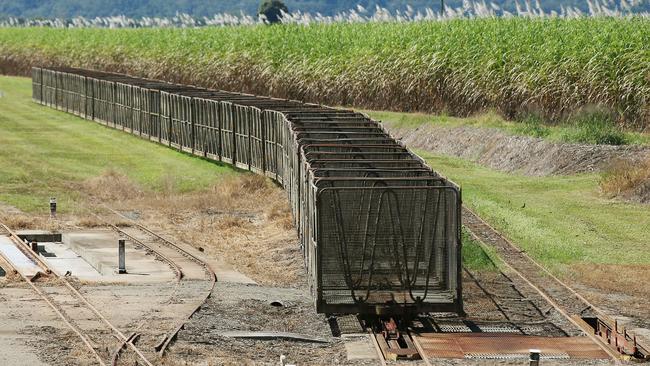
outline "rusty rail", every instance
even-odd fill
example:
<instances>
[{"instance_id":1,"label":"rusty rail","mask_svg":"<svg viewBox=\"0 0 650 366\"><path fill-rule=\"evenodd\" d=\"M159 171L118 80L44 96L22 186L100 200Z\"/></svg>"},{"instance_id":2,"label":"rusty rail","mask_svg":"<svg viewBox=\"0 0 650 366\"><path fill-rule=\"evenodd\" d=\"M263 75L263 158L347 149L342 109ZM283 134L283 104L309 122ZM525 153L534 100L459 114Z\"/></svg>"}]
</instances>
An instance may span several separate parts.
<instances>
[{"instance_id":1,"label":"rusty rail","mask_svg":"<svg viewBox=\"0 0 650 366\"><path fill-rule=\"evenodd\" d=\"M82 341L87 348L89 348L100 365L106 366L106 364L93 346L90 340L83 330L76 325L69 317L64 314L50 297L50 296L41 290L32 279L28 278L22 274L21 276L32 288L54 311L64 322ZM120 331L105 317L66 279L55 274L57 278L80 301L103 323L110 328L119 339L125 340L128 338ZM153 366L147 359L141 351L131 343L126 343L138 356L143 363L148 366ZM54 274L50 269L45 262L41 260L30 250L25 253L30 259L45 266L47 273ZM0 226L6 230L17 245L21 245L22 241L10 228L1 222Z\"/></svg>"},{"instance_id":2,"label":"rusty rail","mask_svg":"<svg viewBox=\"0 0 650 366\"><path fill-rule=\"evenodd\" d=\"M141 230L156 238L161 242L177 251L186 257L197 263L203 267L209 279L210 283L209 289L189 315L174 328L155 348L160 357L164 356L165 352L172 342L174 342L178 334L195 313L199 311L200 309L210 297L213 290L216 284L217 278L215 273L209 263L182 248L178 245L158 234L145 226L118 212L110 208L106 207L108 210L124 219L128 220L131 224L136 226ZM153 251L162 256L162 254L156 251L153 247L148 247Z\"/></svg>"},{"instance_id":3,"label":"rusty rail","mask_svg":"<svg viewBox=\"0 0 650 366\"><path fill-rule=\"evenodd\" d=\"M530 287L534 290L561 315L577 328L581 330L585 335L602 349L617 365L621 364L620 356L605 342L586 327L584 322L573 316L545 291L534 283L525 275L518 270L503 258L503 263L507 269L516 275ZM513 249L517 251L537 267L572 293L576 295L589 306L594 306L563 282L553 275L545 268L531 258L526 253L522 251L490 225L468 208L464 206L463 209L468 211L484 225L505 241ZM470 230L471 236L486 249L487 244L479 237L474 232Z\"/></svg>"}]
</instances>

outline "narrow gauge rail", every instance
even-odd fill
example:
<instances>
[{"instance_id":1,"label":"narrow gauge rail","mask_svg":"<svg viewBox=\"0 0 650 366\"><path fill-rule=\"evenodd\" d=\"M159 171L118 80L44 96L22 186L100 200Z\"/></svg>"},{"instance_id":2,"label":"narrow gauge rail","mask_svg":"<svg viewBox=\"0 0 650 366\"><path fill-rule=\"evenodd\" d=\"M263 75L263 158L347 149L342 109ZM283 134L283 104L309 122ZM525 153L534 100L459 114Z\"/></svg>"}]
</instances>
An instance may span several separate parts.
<instances>
[{"instance_id":1,"label":"narrow gauge rail","mask_svg":"<svg viewBox=\"0 0 650 366\"><path fill-rule=\"evenodd\" d=\"M103 348L109 343L122 342L136 354L137 359L145 365L152 366L152 364L140 349L130 342L126 336L119 330L65 278L57 276L54 280L49 280L41 284L36 280L41 276L28 277L16 270L23 279L53 310L63 321L81 340L91 353L99 365L107 366L106 360L110 357ZM53 271L29 249L19 236L3 223L0 222L0 229L8 233L10 238L26 256L43 268L46 275L53 275ZM93 322L94 326L89 331L89 322ZM83 322L85 327L80 326Z\"/></svg>"},{"instance_id":2,"label":"narrow gauge rail","mask_svg":"<svg viewBox=\"0 0 650 366\"><path fill-rule=\"evenodd\" d=\"M177 275L177 281L179 285L186 276L183 270L191 265L199 266L204 273L208 284L207 288L203 292L190 313L182 320L157 344L155 348L159 356L163 357L167 349L175 340L178 334L189 320L206 302L210 297L213 290L216 284L217 278L215 273L210 264L199 257L184 249L179 245L171 241L147 227L112 209L106 208L111 212L120 218L126 220L130 223L141 233L152 239L161 245L153 245L137 238L137 234L133 232L128 232L118 227L111 225L117 232L135 242L150 249L173 267ZM184 263L183 267L179 266L179 263Z\"/></svg>"},{"instance_id":3,"label":"narrow gauge rail","mask_svg":"<svg viewBox=\"0 0 650 366\"><path fill-rule=\"evenodd\" d=\"M411 312L463 312L460 275L461 271L461 194L458 186L432 170L418 157L392 138L377 122L360 113L313 104L174 84L104 72L66 68L32 68L33 99L38 102L191 154L226 163L271 177L286 190L292 210L317 311L324 313L357 313L395 315Z\"/></svg>"}]
</instances>

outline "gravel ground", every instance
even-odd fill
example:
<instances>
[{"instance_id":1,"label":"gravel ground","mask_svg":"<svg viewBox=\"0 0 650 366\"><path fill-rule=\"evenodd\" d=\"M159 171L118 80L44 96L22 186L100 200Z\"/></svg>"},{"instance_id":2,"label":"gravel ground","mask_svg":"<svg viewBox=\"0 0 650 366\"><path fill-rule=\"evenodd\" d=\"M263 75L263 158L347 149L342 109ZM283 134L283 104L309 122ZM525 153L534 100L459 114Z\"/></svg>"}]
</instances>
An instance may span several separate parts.
<instances>
[{"instance_id":1,"label":"gravel ground","mask_svg":"<svg viewBox=\"0 0 650 366\"><path fill-rule=\"evenodd\" d=\"M341 338L333 338L327 320L323 315L316 314L310 294L303 288L282 288L230 283L218 283L210 300L193 318L181 333L177 342L172 348L167 364L172 365L195 364L222 365L237 364L278 365L280 355L286 355L289 361L302 365L308 364L331 365L347 364L345 349ZM225 331L262 331L291 332L323 339L327 343L315 343L281 340L266 341L230 338L223 335ZM281 302L281 306L270 305L273 301Z\"/></svg>"}]
</instances>

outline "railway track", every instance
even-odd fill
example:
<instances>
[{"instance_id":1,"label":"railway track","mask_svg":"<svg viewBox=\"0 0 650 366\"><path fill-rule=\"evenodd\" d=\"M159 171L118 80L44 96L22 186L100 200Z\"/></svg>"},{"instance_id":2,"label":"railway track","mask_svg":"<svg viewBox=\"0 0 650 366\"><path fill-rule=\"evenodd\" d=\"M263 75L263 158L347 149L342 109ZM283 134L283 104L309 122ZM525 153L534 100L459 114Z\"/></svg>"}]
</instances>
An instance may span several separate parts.
<instances>
[{"instance_id":1,"label":"railway track","mask_svg":"<svg viewBox=\"0 0 650 366\"><path fill-rule=\"evenodd\" d=\"M516 287L514 282L505 274L499 271L499 278L491 281L486 281L480 278L478 274L465 267L463 269L474 286L487 297L494 308L501 318L493 321L502 324L507 324L523 333L529 333L529 329L521 329L522 326L543 324L547 321L547 317L544 312L536 302ZM465 318L473 321L486 323L485 319L473 319ZM554 335L566 336L568 334L563 333Z\"/></svg>"},{"instance_id":2,"label":"railway track","mask_svg":"<svg viewBox=\"0 0 650 366\"><path fill-rule=\"evenodd\" d=\"M155 323L155 319L145 318L135 327L135 331L127 336L119 330L94 306L81 294L67 278L58 276L41 281L21 275L32 288L55 312L80 339L100 365L117 365L128 355L135 357L137 364L152 365L150 361L155 352L162 357L193 314L197 312L209 297L216 282L216 276L209 264L180 246L148 228L109 208L110 213L124 220L128 220L131 227L119 227L112 224L107 220L101 219L121 236L137 245L147 248L160 260L168 264L175 274L176 284L168 302L189 298L197 298L191 310L184 319L175 323L160 340L160 330ZM31 260L44 266L44 272L52 273L44 262L36 255L25 249L25 245L16 234L0 222L0 233L9 236ZM150 347L140 347L135 344L144 343ZM197 289L200 295L196 297Z\"/></svg>"},{"instance_id":3,"label":"railway track","mask_svg":"<svg viewBox=\"0 0 650 366\"><path fill-rule=\"evenodd\" d=\"M318 313L390 313L397 317L401 314L385 299L400 293L413 304L411 311L463 312L460 281L459 225L460 189L431 170L421 160L392 138L375 122L358 113L295 102L165 83L87 70L33 68L33 97L37 101L190 153L221 161L271 177L283 186L289 194L311 280L320 293L316 295ZM465 221L478 241L495 248L507 267L506 281L495 290L506 296L496 296L476 282L507 321L519 321L533 314L534 321L542 321L551 316L565 328L585 335L617 362L620 353L643 356L649 353L613 320L515 246L472 212L464 209ZM435 243L438 237L454 250L435 277L429 271L419 276L419 254L413 252L418 266L393 269L392 263L401 261L391 254L382 259L400 277L398 282L379 271L373 276L372 268L380 268L374 247L403 240L403 226L421 221L421 227L411 227L405 231L421 232L416 242ZM134 221L122 216L133 224L132 228L114 228L122 235L151 249L177 273L177 291L182 291L193 269L212 285L190 315L198 310L213 289L216 279L208 264L175 244ZM423 355L418 340L397 328L389 316L373 326L374 340L384 357ZM447 278L444 289L423 303L431 286L429 278ZM182 321L156 347L161 356L186 322ZM348 249L363 248L355 254L361 258L359 268L352 268ZM371 260L366 263L366 242L373 247ZM437 226L440 215L445 230L426 231ZM322 281L323 274L335 273L331 281ZM434 215L427 215L427 208L435 201ZM351 291L342 297L338 289L344 286ZM137 333L121 341L132 344ZM509 299L519 300L518 306L511 306ZM365 229L359 231L359 223L366 221ZM322 290L330 283L337 283L329 290ZM393 253L398 251L381 250L376 253ZM427 279L415 287L416 279ZM405 249L404 264L409 256ZM391 291L376 291L386 287ZM365 298L357 295L366 292Z\"/></svg>"},{"instance_id":4,"label":"railway track","mask_svg":"<svg viewBox=\"0 0 650 366\"><path fill-rule=\"evenodd\" d=\"M628 332L623 328L618 326L617 321L590 302L579 293L554 275L550 271L530 257L526 252L521 250L467 207L463 207L463 216L464 224L469 228L472 235L477 241L494 249L503 261L508 270L521 280L528 288L534 290L553 310L599 346L603 351L607 353L616 364L620 364L621 357L631 357L643 359L650 357L650 350L647 345L637 343L636 337Z\"/></svg>"},{"instance_id":5,"label":"railway track","mask_svg":"<svg viewBox=\"0 0 650 366\"><path fill-rule=\"evenodd\" d=\"M36 263L45 266L45 270L49 275L45 278L41 276L29 277L17 271L25 281L48 305L65 324L77 335L99 365L106 366L110 357L110 349L118 343L126 341L128 338L118 329L93 305L81 294L67 278L55 275L39 257L28 250L24 250L25 244L11 229L0 222L3 231L8 235L27 257ZM133 343L126 342L127 347L136 355L139 361L148 366L153 365Z\"/></svg>"},{"instance_id":6,"label":"railway track","mask_svg":"<svg viewBox=\"0 0 650 366\"><path fill-rule=\"evenodd\" d=\"M177 299L196 298L191 310L183 320L177 322L171 330L160 336L160 331L154 327L148 319L144 319L137 328L132 337L137 337L144 340L139 342L148 343L157 353L159 357L163 357L168 348L175 340L178 334L193 315L197 312L210 296L216 283L216 275L210 264L182 247L145 226L110 208L105 207L111 214L129 222L130 227L119 227L112 224L107 220L101 219L121 236L126 238L136 244L147 248L154 253L158 258L167 263L176 275L176 285L169 302L177 301ZM124 348L126 340L115 351L114 365L116 365L124 352L119 351Z\"/></svg>"},{"instance_id":7,"label":"railway track","mask_svg":"<svg viewBox=\"0 0 650 366\"><path fill-rule=\"evenodd\" d=\"M616 364L621 364L621 359L630 356L642 359L648 359L648 352L645 345L637 343L633 335L629 335L624 329L618 328L615 321L608 315L525 253L469 209L463 208L464 225L469 228L472 235L482 245L494 248L504 263L507 271L499 271L504 280L483 283L469 268L462 268L472 282L488 297L494 307L501 315L502 319L494 322L501 325L507 324L518 330L523 334L529 334L530 329L538 329L539 336L550 336L585 335ZM429 357L430 351L421 341L426 339L426 335L413 330L410 326L404 327L410 343L410 347L403 347L403 352L398 351L392 353L382 341L385 335L375 329L369 331L381 364L386 366L386 361L401 358L407 353L417 353L411 359L421 359L426 365L430 365ZM591 319L599 320L599 327L594 328L582 319ZM485 320L464 317L464 321L487 323ZM550 330L543 326L554 325ZM456 336L451 332L450 337ZM522 324L526 329L521 328Z\"/></svg>"}]
</instances>

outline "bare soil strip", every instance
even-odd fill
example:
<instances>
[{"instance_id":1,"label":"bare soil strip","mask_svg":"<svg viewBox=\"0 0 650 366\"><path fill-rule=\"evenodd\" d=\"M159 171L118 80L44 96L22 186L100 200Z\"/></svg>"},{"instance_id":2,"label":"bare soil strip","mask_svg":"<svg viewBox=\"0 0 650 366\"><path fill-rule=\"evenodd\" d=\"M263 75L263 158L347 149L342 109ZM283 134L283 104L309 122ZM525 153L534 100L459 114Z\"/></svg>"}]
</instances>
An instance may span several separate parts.
<instances>
[{"instance_id":1,"label":"bare soil strip","mask_svg":"<svg viewBox=\"0 0 650 366\"><path fill-rule=\"evenodd\" d=\"M409 147L462 158L473 161L496 170L511 173L520 173L531 176L563 175L603 171L619 161L626 161L637 164L650 158L650 148L641 146L618 146L565 143L546 141L540 138L510 135L495 129L466 126L450 128L431 125L424 125L417 128L406 128L392 127L390 121L382 124L397 138Z\"/></svg>"}]
</instances>

